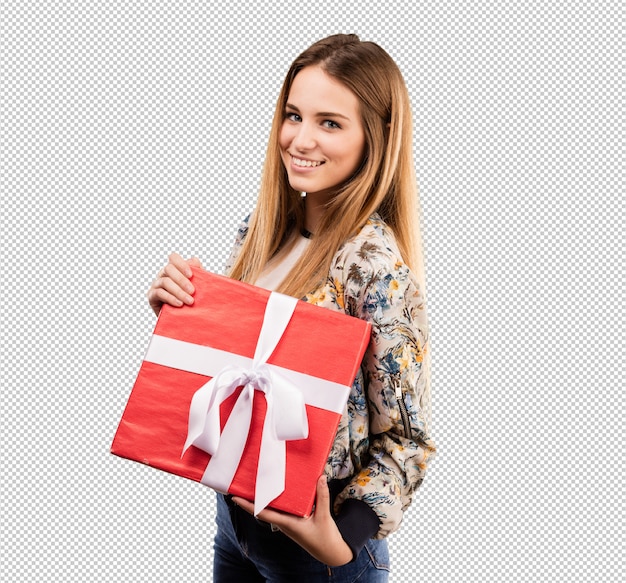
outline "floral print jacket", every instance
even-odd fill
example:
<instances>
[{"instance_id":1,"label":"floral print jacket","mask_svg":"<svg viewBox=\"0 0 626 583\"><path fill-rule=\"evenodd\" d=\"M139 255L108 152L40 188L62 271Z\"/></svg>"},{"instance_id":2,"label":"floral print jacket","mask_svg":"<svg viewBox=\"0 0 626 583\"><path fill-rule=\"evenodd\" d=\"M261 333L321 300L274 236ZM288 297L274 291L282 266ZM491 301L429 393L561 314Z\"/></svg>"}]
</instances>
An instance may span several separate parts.
<instances>
[{"instance_id":1,"label":"floral print jacket","mask_svg":"<svg viewBox=\"0 0 626 583\"><path fill-rule=\"evenodd\" d=\"M344 480L347 484L335 499L335 512L346 498L362 499L376 514L381 524L376 538L384 538L399 527L404 511L410 504L412 495L424 478L428 463L436 451L424 414L419 405L421 395L428 389L430 381L429 331L423 295L415 278L401 258L392 232L378 215L373 214L358 234L342 245L334 258L325 284L302 299L310 303L346 313L370 322L372 326L371 340L354 383L324 471L330 479ZM240 226L231 257L226 268L228 272L247 232L247 222Z\"/></svg>"}]
</instances>

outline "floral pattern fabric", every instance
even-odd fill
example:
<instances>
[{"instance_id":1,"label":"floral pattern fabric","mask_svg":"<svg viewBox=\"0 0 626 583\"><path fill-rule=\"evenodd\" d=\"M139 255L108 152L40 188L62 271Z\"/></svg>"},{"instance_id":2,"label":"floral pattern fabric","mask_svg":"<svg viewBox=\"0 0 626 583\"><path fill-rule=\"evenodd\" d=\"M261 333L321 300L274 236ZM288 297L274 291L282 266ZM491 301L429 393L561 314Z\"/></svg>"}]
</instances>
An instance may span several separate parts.
<instances>
[{"instance_id":1,"label":"floral pattern fabric","mask_svg":"<svg viewBox=\"0 0 626 583\"><path fill-rule=\"evenodd\" d=\"M340 422L325 470L330 479L348 479L348 484L335 500L335 511L347 497L362 500L376 513L381 524L376 538L383 538L398 528L404 511L410 504L412 495L422 482L429 462L437 450L430 435L425 414L419 406L422 394L429 390L430 376L429 330L423 295L415 278L401 258L391 231L378 215L373 214L358 234L341 246L333 260L325 284L302 299L310 303L343 312L372 323L372 335ZM245 221L239 229L233 252L227 266L228 271L248 230Z\"/></svg>"}]
</instances>

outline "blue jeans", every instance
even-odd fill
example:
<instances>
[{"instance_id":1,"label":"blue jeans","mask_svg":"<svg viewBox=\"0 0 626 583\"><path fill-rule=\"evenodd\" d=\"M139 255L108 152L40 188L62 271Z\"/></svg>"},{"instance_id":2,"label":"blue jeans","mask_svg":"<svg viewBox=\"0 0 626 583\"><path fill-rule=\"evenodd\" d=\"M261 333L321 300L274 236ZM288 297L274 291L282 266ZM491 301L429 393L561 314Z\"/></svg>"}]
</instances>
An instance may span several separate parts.
<instances>
[{"instance_id":1,"label":"blue jeans","mask_svg":"<svg viewBox=\"0 0 626 583\"><path fill-rule=\"evenodd\" d=\"M273 532L268 524L261 522L232 503L222 495L217 494L217 533L214 544L213 583L387 583L389 572L389 554L386 540L370 540L353 562L340 567L330 567L316 560L297 544L281 532Z\"/></svg>"}]
</instances>

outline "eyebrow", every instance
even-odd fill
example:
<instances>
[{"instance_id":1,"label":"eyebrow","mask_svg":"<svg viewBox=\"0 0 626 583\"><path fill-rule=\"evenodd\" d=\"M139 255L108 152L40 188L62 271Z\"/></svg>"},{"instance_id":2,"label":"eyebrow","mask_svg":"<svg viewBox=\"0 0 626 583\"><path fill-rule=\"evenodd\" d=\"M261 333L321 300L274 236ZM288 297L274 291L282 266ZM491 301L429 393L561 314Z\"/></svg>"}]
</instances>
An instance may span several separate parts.
<instances>
[{"instance_id":1,"label":"eyebrow","mask_svg":"<svg viewBox=\"0 0 626 583\"><path fill-rule=\"evenodd\" d=\"M342 114L334 112L317 112L315 117L333 117L342 118L350 122L350 118ZM286 108L292 109L294 112L300 113L299 108L292 104L286 102Z\"/></svg>"}]
</instances>

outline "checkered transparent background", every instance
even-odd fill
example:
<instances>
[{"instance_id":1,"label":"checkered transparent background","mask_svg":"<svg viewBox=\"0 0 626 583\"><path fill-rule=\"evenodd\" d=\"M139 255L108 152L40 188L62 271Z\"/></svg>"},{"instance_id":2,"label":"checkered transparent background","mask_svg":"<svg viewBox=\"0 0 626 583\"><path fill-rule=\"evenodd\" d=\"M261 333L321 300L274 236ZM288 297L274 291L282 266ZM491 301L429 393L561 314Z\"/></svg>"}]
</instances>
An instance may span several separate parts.
<instances>
[{"instance_id":1,"label":"checkered transparent background","mask_svg":"<svg viewBox=\"0 0 626 583\"><path fill-rule=\"evenodd\" d=\"M253 207L274 101L290 61L313 41L334 32L355 32L382 45L397 60L406 77L415 111L415 156L423 204L433 348L434 433L441 450L400 531L391 537L392 582L624 581L625 195L624 39L626 20L623 2L371 2L294 4L279 0L271 3L191 2L21 2L3 7L0 20L1 372L0 578L4 581L211 581L214 505L209 488L109 455L108 450L154 324L144 293L170 250L199 255L207 269L221 271L239 220Z\"/></svg>"}]
</instances>

